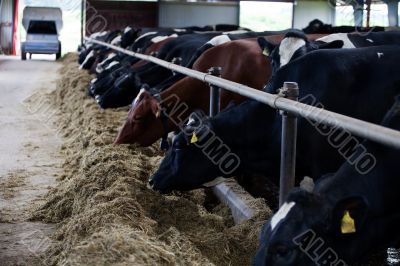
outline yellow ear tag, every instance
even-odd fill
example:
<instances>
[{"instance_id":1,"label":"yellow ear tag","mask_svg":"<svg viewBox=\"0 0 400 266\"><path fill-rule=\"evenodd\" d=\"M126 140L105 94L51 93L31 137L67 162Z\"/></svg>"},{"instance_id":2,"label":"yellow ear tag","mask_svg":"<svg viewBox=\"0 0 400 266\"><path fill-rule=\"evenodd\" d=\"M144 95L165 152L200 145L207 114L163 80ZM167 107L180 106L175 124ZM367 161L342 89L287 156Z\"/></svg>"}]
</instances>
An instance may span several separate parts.
<instances>
[{"instance_id":1,"label":"yellow ear tag","mask_svg":"<svg viewBox=\"0 0 400 266\"><path fill-rule=\"evenodd\" d=\"M198 142L198 138L195 132L194 131L190 142L192 144Z\"/></svg>"},{"instance_id":2,"label":"yellow ear tag","mask_svg":"<svg viewBox=\"0 0 400 266\"><path fill-rule=\"evenodd\" d=\"M342 234L349 234L354 233L356 232L355 223L354 219L351 217L349 211L345 211L344 215L341 222L341 230Z\"/></svg>"},{"instance_id":3,"label":"yellow ear tag","mask_svg":"<svg viewBox=\"0 0 400 266\"><path fill-rule=\"evenodd\" d=\"M269 56L269 52L267 48L266 47L263 51L263 55L268 56Z\"/></svg>"}]
</instances>

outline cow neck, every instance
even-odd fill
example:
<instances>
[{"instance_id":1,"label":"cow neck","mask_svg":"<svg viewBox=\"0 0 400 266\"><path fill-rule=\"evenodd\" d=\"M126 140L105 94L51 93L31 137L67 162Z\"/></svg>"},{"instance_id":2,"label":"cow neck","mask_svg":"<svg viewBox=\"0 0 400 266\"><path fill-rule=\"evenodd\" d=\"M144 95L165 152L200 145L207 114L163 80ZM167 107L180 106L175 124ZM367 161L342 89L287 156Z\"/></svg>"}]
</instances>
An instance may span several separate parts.
<instances>
[{"instance_id":1,"label":"cow neck","mask_svg":"<svg viewBox=\"0 0 400 266\"><path fill-rule=\"evenodd\" d=\"M201 95L195 95L194 91L203 91L201 90L196 90L196 86L192 83L190 79L187 80L183 79L168 89L161 92L160 95L161 101L166 100L164 99L172 98L174 95L178 97L180 103L185 103L188 108L183 117L181 114L182 110L175 112L172 115L171 112L172 110L164 105L163 107L168 109L165 110L168 117L168 125L171 131L178 129L177 125L171 121L171 117L175 122L183 123L191 112L198 108L205 109L201 104L199 105L202 101L201 97L197 97Z\"/></svg>"},{"instance_id":2,"label":"cow neck","mask_svg":"<svg viewBox=\"0 0 400 266\"><path fill-rule=\"evenodd\" d=\"M171 115L171 111L173 111L162 101L164 101L173 95L172 93L168 93L167 91L164 91L159 94L159 100L161 104L161 108L165 111L160 113L167 119L162 119L164 117L161 117L162 120L166 120L161 122L163 122L163 128L168 127L168 130L173 131L177 129L177 126L171 121L171 117L174 121L176 121L176 117L175 115ZM163 132L167 134L170 132Z\"/></svg>"},{"instance_id":3,"label":"cow neck","mask_svg":"<svg viewBox=\"0 0 400 266\"><path fill-rule=\"evenodd\" d=\"M162 125L163 131L162 133L161 150L167 150L169 149L169 145L167 140L168 138L168 133L170 132L168 122L168 117L163 110L159 113L160 115L159 119L160 118ZM163 105L162 100L160 94L153 94L153 96L157 101L159 104L162 109L163 107Z\"/></svg>"}]
</instances>

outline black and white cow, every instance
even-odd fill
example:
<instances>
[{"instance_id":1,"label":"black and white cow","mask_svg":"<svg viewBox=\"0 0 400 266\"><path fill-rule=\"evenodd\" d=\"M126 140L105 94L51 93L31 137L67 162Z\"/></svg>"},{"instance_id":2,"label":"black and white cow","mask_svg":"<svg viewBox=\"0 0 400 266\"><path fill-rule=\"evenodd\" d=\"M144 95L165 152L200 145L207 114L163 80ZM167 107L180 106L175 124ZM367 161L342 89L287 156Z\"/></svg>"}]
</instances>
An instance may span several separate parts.
<instances>
[{"instance_id":1,"label":"black and white cow","mask_svg":"<svg viewBox=\"0 0 400 266\"><path fill-rule=\"evenodd\" d=\"M322 22L322 21L318 19L313 19L315 20L310 21L309 25L301 30L307 34L325 34L342 33L361 32L359 33L377 32L381 32L385 31L385 27L366 27L344 26L333 26L330 24L326 24Z\"/></svg>"},{"instance_id":2,"label":"black and white cow","mask_svg":"<svg viewBox=\"0 0 400 266\"><path fill-rule=\"evenodd\" d=\"M163 192L175 190L188 190L198 188L221 177L257 174L270 177L278 184L280 153L281 119L274 110L258 102L250 100L240 105L229 109L211 119L199 118L194 120L195 124L202 124L202 127L190 125L173 140L173 146L167 153L158 170L150 179L150 185L156 190ZM400 92L400 77L399 72L400 46L382 46L369 48L351 49L317 50L308 54L280 69L268 86L269 91L274 93L287 81L298 82L300 89L300 97L305 104L322 103L328 110L374 123L379 123L393 102L393 97ZM316 123L310 123L304 119L299 119L298 130L297 165L297 174L299 178L306 176L317 178L328 172L335 172L346 158L350 156L359 143L356 138L343 142L351 136L340 128L325 127ZM193 143L192 139L198 140L199 144Z\"/></svg>"},{"instance_id":3,"label":"black and white cow","mask_svg":"<svg viewBox=\"0 0 400 266\"><path fill-rule=\"evenodd\" d=\"M261 48L270 58L272 63L274 73L281 67L289 63L289 62L310 52L319 49L348 48L355 48L375 46L386 45L400 45L400 32L396 31L382 32L371 32L367 34L353 33L338 33L325 36L314 41L309 41L304 33L297 31L289 31L285 36L281 43L277 45L269 42L263 38L259 38L258 41Z\"/></svg>"},{"instance_id":4,"label":"black and white cow","mask_svg":"<svg viewBox=\"0 0 400 266\"><path fill-rule=\"evenodd\" d=\"M121 37L121 42L120 44L122 48L125 48L133 44L135 40L139 37L141 29L133 28L129 26L127 26L123 31Z\"/></svg>"},{"instance_id":5,"label":"black and white cow","mask_svg":"<svg viewBox=\"0 0 400 266\"><path fill-rule=\"evenodd\" d=\"M170 86L185 76L176 74L168 69L153 63L147 63L134 70L132 69L130 74L126 73L126 78L125 82L119 82L113 86L108 88L101 87L101 94L98 90L90 92L96 96L99 105L103 108L114 108L124 106L132 102L144 84L150 87L156 87L160 91ZM165 44L157 53L158 58L171 62L176 62L179 57L179 64L190 68L199 55L197 51L202 46L208 41L219 34L214 32L213 33L191 34L182 35ZM90 88L98 88L93 86Z\"/></svg>"},{"instance_id":6,"label":"black and white cow","mask_svg":"<svg viewBox=\"0 0 400 266\"><path fill-rule=\"evenodd\" d=\"M78 63L81 65L85 60L89 53L93 50L94 46L94 44L90 43L84 43L83 46L80 47ZM107 31L102 31L104 32L99 32L91 34L90 37L91 38L99 40L103 40L108 33Z\"/></svg>"},{"instance_id":7,"label":"black and white cow","mask_svg":"<svg viewBox=\"0 0 400 266\"><path fill-rule=\"evenodd\" d=\"M137 88L140 86L139 81L136 76L134 72L127 70L118 77L116 78L111 87L112 88L107 90L103 93L95 96L96 101L100 107L105 108L115 108L129 105L136 96L138 92L133 88Z\"/></svg>"},{"instance_id":8,"label":"black and white cow","mask_svg":"<svg viewBox=\"0 0 400 266\"><path fill-rule=\"evenodd\" d=\"M88 95L93 96L98 96L97 98L108 90L112 88L115 81L122 75L126 75L134 71L126 68L139 60L135 58L121 53L115 52L111 52L104 60L97 64L96 69L97 78L93 80L89 86L88 91ZM145 34L135 40L134 44L141 43L145 39L149 38L148 42L153 44L163 40L168 37L168 35L164 35L164 33L159 33L162 35L157 35L158 33L151 31L149 35ZM171 37L177 37L177 34L169 35ZM120 73L122 69L124 73Z\"/></svg>"},{"instance_id":9,"label":"black and white cow","mask_svg":"<svg viewBox=\"0 0 400 266\"><path fill-rule=\"evenodd\" d=\"M132 70L130 66L122 66L119 64L111 68L112 71L110 72L107 70L99 75L99 77L92 80L90 84L89 83L88 94L90 96L95 97L99 95L103 95L105 93L111 88L113 87L116 82L116 80L122 77L123 76L127 76L129 73L129 77L131 76ZM136 84L137 87L140 84Z\"/></svg>"},{"instance_id":10,"label":"black and white cow","mask_svg":"<svg viewBox=\"0 0 400 266\"><path fill-rule=\"evenodd\" d=\"M260 245L254 261L254 266L327 265L351 265L374 253L400 243L400 208L398 204L400 197L398 190L400 186L400 181L398 173L398 158L400 158L400 150L388 147L366 140L356 152L360 153L365 149L376 158L376 164L371 171L365 174L359 173L354 166L348 162L344 163L336 173L322 178L312 192L296 189L289 194L285 202L278 212L267 222L262 231L260 241ZM387 114L382 125L393 129L400 130L400 96Z\"/></svg>"},{"instance_id":11,"label":"black and white cow","mask_svg":"<svg viewBox=\"0 0 400 266\"><path fill-rule=\"evenodd\" d=\"M86 69L88 70L92 68L94 63L98 60L102 61L107 54L111 52L109 48L96 44L91 43L89 42L86 46L86 48L83 52L82 50L80 55L85 55L85 59L83 61L80 65L80 69ZM115 45L119 46L121 42L121 34L122 34L120 30L117 30L109 32L96 34L92 34L91 37L97 40L109 43ZM79 61L81 61L81 56L80 57Z\"/></svg>"}]
</instances>

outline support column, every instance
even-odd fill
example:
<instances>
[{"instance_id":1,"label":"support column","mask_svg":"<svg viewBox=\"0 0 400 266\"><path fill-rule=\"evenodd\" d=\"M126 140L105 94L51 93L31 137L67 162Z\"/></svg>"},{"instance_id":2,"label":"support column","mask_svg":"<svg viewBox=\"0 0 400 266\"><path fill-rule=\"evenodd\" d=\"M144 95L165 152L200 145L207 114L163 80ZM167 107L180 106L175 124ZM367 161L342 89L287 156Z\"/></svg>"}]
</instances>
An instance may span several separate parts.
<instances>
[{"instance_id":1,"label":"support column","mask_svg":"<svg viewBox=\"0 0 400 266\"><path fill-rule=\"evenodd\" d=\"M398 1L396 0L387 0L385 1L388 7L388 12L389 26L395 27L399 26L398 17L399 17L398 10Z\"/></svg>"},{"instance_id":2,"label":"support column","mask_svg":"<svg viewBox=\"0 0 400 266\"><path fill-rule=\"evenodd\" d=\"M297 116L293 115L293 114L281 111L282 119L282 129L281 152L280 178L280 182L279 205L280 207L284 203L286 198L290 191L294 188L295 184L296 155L297 135ZM298 84L294 82L285 82L280 92L286 98L297 101L298 100L299 92Z\"/></svg>"},{"instance_id":3,"label":"support column","mask_svg":"<svg viewBox=\"0 0 400 266\"><path fill-rule=\"evenodd\" d=\"M360 27L364 26L363 25L363 12L364 0L357 0L354 2L352 2L354 13L354 18L355 26Z\"/></svg>"}]
</instances>

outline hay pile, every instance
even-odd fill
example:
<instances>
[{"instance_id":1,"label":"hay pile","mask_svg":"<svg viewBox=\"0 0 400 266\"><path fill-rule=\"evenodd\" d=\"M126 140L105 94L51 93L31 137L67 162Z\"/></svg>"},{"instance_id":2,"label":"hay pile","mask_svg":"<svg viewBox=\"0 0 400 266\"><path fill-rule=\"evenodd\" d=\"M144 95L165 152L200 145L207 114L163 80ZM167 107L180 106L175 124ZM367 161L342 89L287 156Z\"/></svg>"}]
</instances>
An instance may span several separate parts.
<instances>
[{"instance_id":1,"label":"hay pile","mask_svg":"<svg viewBox=\"0 0 400 266\"><path fill-rule=\"evenodd\" d=\"M50 246L44 257L50 265L60 265L249 265L257 246L259 230L271 213L262 200L257 200L253 203L260 210L254 219L238 226L234 226L226 207L218 206L209 213L203 206L205 196L202 190L163 196L146 188L148 178L156 169L162 157L156 146L145 148L129 145L113 146L112 142L126 117L127 107L116 110L100 110L92 98L85 96L85 91L91 78L85 71L78 71L77 56L71 54L64 59L57 90L50 95L52 101L59 110L56 125L65 141L62 149L66 157L64 166L65 174L60 178L59 183L48 195L45 204L37 209L32 215L32 220L39 220L51 223L59 223L59 228L54 236L56 243Z\"/></svg>"}]
</instances>

